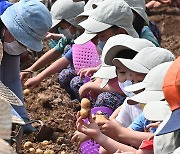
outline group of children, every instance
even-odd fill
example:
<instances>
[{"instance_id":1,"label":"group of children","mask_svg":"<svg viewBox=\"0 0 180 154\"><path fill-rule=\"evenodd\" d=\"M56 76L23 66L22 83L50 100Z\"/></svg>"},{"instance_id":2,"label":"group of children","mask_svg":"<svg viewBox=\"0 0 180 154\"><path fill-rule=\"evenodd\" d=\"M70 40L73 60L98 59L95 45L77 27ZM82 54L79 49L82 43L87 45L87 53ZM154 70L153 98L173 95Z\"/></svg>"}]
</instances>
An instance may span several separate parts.
<instances>
[{"instance_id":1,"label":"group of children","mask_svg":"<svg viewBox=\"0 0 180 154\"><path fill-rule=\"evenodd\" d=\"M84 142L88 140L95 140L100 146L99 153L125 153L150 154L155 153L159 154L172 153L178 151L180 135L179 131L180 125L177 119L180 115L179 110L180 106L179 101L180 101L179 82L180 78L179 74L180 70L179 66L180 60L178 57L175 61L175 56L168 50L160 47L160 36L158 30L153 27L146 14L144 0L91 0L87 1L75 0L57 0L52 6L50 12L42 3L37 0L21 0L14 4L4 0L0 5L5 10L1 11L1 39L3 46L3 56L0 70L1 72L1 81L15 93L23 103L22 87L21 83L29 73L33 73L45 67L47 67L36 76L31 78L24 82L24 86L32 89L40 84L43 79L56 73L59 73L58 80L62 88L66 89L72 99L80 100L85 97L91 101L91 110L93 114L88 117L89 122L83 120L79 112L77 113L77 130L72 138L72 142L76 142L79 146ZM42 42L43 38L49 40L49 45L51 49L43 55L31 66L20 73L20 54L30 49L34 51L38 51L42 50ZM81 69L76 70L75 63L75 55L75 46L84 47L91 52L92 47L86 45L90 42L95 49L98 60L97 65L92 67L85 67L85 63L90 62L95 57L81 58L82 62ZM29 118L26 110L24 106L13 106L14 109L24 122L28 122ZM100 112L104 116L106 120L95 122L94 118ZM23 127L26 134L35 130L30 124ZM79 50L79 55L86 57L88 53Z\"/></svg>"}]
</instances>

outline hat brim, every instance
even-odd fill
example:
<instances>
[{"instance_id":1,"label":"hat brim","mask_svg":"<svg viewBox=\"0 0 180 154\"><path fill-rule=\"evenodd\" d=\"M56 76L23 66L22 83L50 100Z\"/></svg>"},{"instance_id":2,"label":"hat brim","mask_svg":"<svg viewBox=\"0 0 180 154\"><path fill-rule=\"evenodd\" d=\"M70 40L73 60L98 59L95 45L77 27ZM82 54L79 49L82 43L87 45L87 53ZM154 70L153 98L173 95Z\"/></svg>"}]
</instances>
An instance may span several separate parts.
<instances>
[{"instance_id":1,"label":"hat brim","mask_svg":"<svg viewBox=\"0 0 180 154\"><path fill-rule=\"evenodd\" d=\"M99 68L99 70L92 76L96 78L108 79L112 79L116 77L117 77L116 72L116 67L113 66L103 65Z\"/></svg>"},{"instance_id":2,"label":"hat brim","mask_svg":"<svg viewBox=\"0 0 180 154\"><path fill-rule=\"evenodd\" d=\"M127 67L129 69L135 72L141 73L145 73L145 74L149 72L149 69L145 67L139 63L132 59L127 59L119 58L115 58L114 60L113 58L113 62L112 60L113 64L117 63L116 64L120 63Z\"/></svg>"},{"instance_id":3,"label":"hat brim","mask_svg":"<svg viewBox=\"0 0 180 154\"><path fill-rule=\"evenodd\" d=\"M58 20L52 19L52 24L51 29L55 27L57 24L61 22L61 20Z\"/></svg>"},{"instance_id":4,"label":"hat brim","mask_svg":"<svg viewBox=\"0 0 180 154\"><path fill-rule=\"evenodd\" d=\"M134 58L134 56L140 51L137 51L129 47L121 45L116 45L110 48L109 49L105 56L104 61L107 65L111 65L114 66L113 62L112 62L115 57L118 53L122 52L122 58L126 58L130 59ZM128 51L126 51L124 52L122 51L127 49L131 49Z\"/></svg>"},{"instance_id":5,"label":"hat brim","mask_svg":"<svg viewBox=\"0 0 180 154\"><path fill-rule=\"evenodd\" d=\"M144 116L144 117L150 121L163 121L168 114L171 114L171 111L169 106L167 102L165 101L154 101L152 102L148 102L148 104L146 104L143 110Z\"/></svg>"},{"instance_id":6,"label":"hat brim","mask_svg":"<svg viewBox=\"0 0 180 154\"><path fill-rule=\"evenodd\" d=\"M20 118L14 115L12 117L12 123L23 125L25 125L25 122Z\"/></svg>"},{"instance_id":7,"label":"hat brim","mask_svg":"<svg viewBox=\"0 0 180 154\"><path fill-rule=\"evenodd\" d=\"M179 121L180 113L180 108L175 110L171 113L169 120L165 123L164 127L155 135L157 136L173 132L180 129L180 119Z\"/></svg>"},{"instance_id":8,"label":"hat brim","mask_svg":"<svg viewBox=\"0 0 180 154\"><path fill-rule=\"evenodd\" d=\"M125 91L129 92L133 92L141 90L145 88L146 87L146 83L144 82L138 82L140 83L133 84L124 88Z\"/></svg>"},{"instance_id":9,"label":"hat brim","mask_svg":"<svg viewBox=\"0 0 180 154\"><path fill-rule=\"evenodd\" d=\"M86 11L85 11L80 14L76 17L75 16L75 20L76 24L80 24L79 23L84 21L85 20L92 14L92 10L88 10Z\"/></svg>"},{"instance_id":10,"label":"hat brim","mask_svg":"<svg viewBox=\"0 0 180 154\"><path fill-rule=\"evenodd\" d=\"M87 33L85 30L85 32L75 39L74 42L76 44L85 44L86 43L95 37L97 34L91 33Z\"/></svg>"},{"instance_id":11,"label":"hat brim","mask_svg":"<svg viewBox=\"0 0 180 154\"><path fill-rule=\"evenodd\" d=\"M150 91L144 90L144 91L132 97L127 100L128 104L133 105L139 103L147 104L148 102L153 101L159 101L164 99L164 96L163 91Z\"/></svg>"},{"instance_id":12,"label":"hat brim","mask_svg":"<svg viewBox=\"0 0 180 154\"><path fill-rule=\"evenodd\" d=\"M2 98L9 103L17 106L22 106L23 104L21 100L7 87L0 81L0 97Z\"/></svg>"},{"instance_id":13,"label":"hat brim","mask_svg":"<svg viewBox=\"0 0 180 154\"><path fill-rule=\"evenodd\" d=\"M2 6L0 11L0 15L2 15L5 10L10 6L14 4L6 0L2 0L4 1L0 1L0 5Z\"/></svg>"},{"instance_id":14,"label":"hat brim","mask_svg":"<svg viewBox=\"0 0 180 154\"><path fill-rule=\"evenodd\" d=\"M7 8L5 12L1 15L1 19L4 24L16 40L25 46L29 48L34 51L42 51L43 47L43 43L42 40L40 40L31 36L31 34L27 32L26 31L23 26L20 26L15 19L17 19L16 17L16 13L14 13L14 10L16 10L15 6L13 4L12 6Z\"/></svg>"},{"instance_id":15,"label":"hat brim","mask_svg":"<svg viewBox=\"0 0 180 154\"><path fill-rule=\"evenodd\" d=\"M103 88L108 84L109 80L110 79L102 79L102 81L100 85L100 88Z\"/></svg>"},{"instance_id":16,"label":"hat brim","mask_svg":"<svg viewBox=\"0 0 180 154\"><path fill-rule=\"evenodd\" d=\"M80 26L89 31L93 33L97 33L105 30L111 27L112 25L100 22L90 17L88 18L79 24Z\"/></svg>"}]
</instances>

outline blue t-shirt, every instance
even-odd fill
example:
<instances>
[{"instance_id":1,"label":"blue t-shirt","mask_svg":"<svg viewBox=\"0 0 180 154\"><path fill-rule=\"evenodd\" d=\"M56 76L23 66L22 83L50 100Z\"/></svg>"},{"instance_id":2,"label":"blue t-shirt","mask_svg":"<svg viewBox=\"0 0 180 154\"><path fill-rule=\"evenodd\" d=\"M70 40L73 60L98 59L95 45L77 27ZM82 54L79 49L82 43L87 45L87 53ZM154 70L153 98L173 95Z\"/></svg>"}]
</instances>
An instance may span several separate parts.
<instances>
[{"instance_id":1,"label":"blue t-shirt","mask_svg":"<svg viewBox=\"0 0 180 154\"><path fill-rule=\"evenodd\" d=\"M137 131L145 132L143 131L145 130L147 125L150 124L150 121L145 118L143 113L141 113L134 121L129 127L134 130ZM150 128L150 132L154 133L156 130L155 128Z\"/></svg>"},{"instance_id":2,"label":"blue t-shirt","mask_svg":"<svg viewBox=\"0 0 180 154\"><path fill-rule=\"evenodd\" d=\"M68 53L67 51L65 55L64 55L66 59L67 59L72 63L73 63L72 54L72 47L69 51L68 49Z\"/></svg>"}]
</instances>

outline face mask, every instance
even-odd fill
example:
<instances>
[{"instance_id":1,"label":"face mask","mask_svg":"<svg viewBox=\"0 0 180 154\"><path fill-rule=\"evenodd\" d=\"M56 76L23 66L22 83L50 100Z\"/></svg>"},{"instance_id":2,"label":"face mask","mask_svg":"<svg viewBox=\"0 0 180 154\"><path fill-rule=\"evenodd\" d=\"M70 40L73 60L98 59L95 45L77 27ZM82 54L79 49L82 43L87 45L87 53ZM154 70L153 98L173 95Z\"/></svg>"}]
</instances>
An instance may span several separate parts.
<instances>
[{"instance_id":1,"label":"face mask","mask_svg":"<svg viewBox=\"0 0 180 154\"><path fill-rule=\"evenodd\" d=\"M103 48L106 43L106 41L100 41L99 39L98 44L96 48L97 51L99 55L101 55L103 50Z\"/></svg>"},{"instance_id":2,"label":"face mask","mask_svg":"<svg viewBox=\"0 0 180 154\"><path fill-rule=\"evenodd\" d=\"M13 55L19 55L28 49L25 49L27 48L21 45L15 40L13 42L7 43L9 42L4 42L3 45L4 52L5 50L8 54Z\"/></svg>"},{"instance_id":3,"label":"face mask","mask_svg":"<svg viewBox=\"0 0 180 154\"><path fill-rule=\"evenodd\" d=\"M67 28L68 29L63 29L63 30L59 28L58 27L58 31L61 35L62 34L68 39L75 39L75 34L72 35L69 29Z\"/></svg>"},{"instance_id":4,"label":"face mask","mask_svg":"<svg viewBox=\"0 0 180 154\"><path fill-rule=\"evenodd\" d=\"M133 92L128 92L123 89L127 86L133 85L131 84L133 83L129 80L124 81L126 82L118 82L119 86L123 92L126 96L131 97L135 95Z\"/></svg>"}]
</instances>

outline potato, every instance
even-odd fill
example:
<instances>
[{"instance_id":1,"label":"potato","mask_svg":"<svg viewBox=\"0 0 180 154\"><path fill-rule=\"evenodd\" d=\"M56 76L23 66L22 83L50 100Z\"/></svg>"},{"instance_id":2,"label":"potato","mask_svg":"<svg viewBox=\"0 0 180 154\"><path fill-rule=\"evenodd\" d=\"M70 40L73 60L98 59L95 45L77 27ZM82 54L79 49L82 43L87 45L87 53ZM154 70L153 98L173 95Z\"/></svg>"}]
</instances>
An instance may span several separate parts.
<instances>
[{"instance_id":1,"label":"potato","mask_svg":"<svg viewBox=\"0 0 180 154\"><path fill-rule=\"evenodd\" d=\"M45 150L43 154L54 154L56 153L52 150L46 150L46 152Z\"/></svg>"},{"instance_id":2,"label":"potato","mask_svg":"<svg viewBox=\"0 0 180 154\"><path fill-rule=\"evenodd\" d=\"M81 108L86 109L90 109L91 105L91 101L90 103L89 99L85 98L84 97L81 101Z\"/></svg>"},{"instance_id":3,"label":"potato","mask_svg":"<svg viewBox=\"0 0 180 154\"><path fill-rule=\"evenodd\" d=\"M81 107L80 114L83 119L87 118L89 116L91 109L91 103L87 98L83 98L81 101Z\"/></svg>"},{"instance_id":4,"label":"potato","mask_svg":"<svg viewBox=\"0 0 180 154\"><path fill-rule=\"evenodd\" d=\"M81 109L80 112L81 117L84 119L86 119L90 113L90 109Z\"/></svg>"},{"instance_id":5,"label":"potato","mask_svg":"<svg viewBox=\"0 0 180 154\"><path fill-rule=\"evenodd\" d=\"M31 92L30 89L25 89L23 92L24 95L27 95Z\"/></svg>"},{"instance_id":6,"label":"potato","mask_svg":"<svg viewBox=\"0 0 180 154\"><path fill-rule=\"evenodd\" d=\"M36 149L36 154L43 154L43 150L39 149Z\"/></svg>"},{"instance_id":7,"label":"potato","mask_svg":"<svg viewBox=\"0 0 180 154\"><path fill-rule=\"evenodd\" d=\"M95 115L94 119L96 123L103 122L105 122L110 119L106 118L108 117L102 114L98 114L96 115Z\"/></svg>"},{"instance_id":8,"label":"potato","mask_svg":"<svg viewBox=\"0 0 180 154\"><path fill-rule=\"evenodd\" d=\"M29 150L30 154L35 154L35 149L34 148L30 148Z\"/></svg>"},{"instance_id":9,"label":"potato","mask_svg":"<svg viewBox=\"0 0 180 154\"><path fill-rule=\"evenodd\" d=\"M49 144L49 141L45 140L42 142L42 146L43 145L45 146Z\"/></svg>"},{"instance_id":10,"label":"potato","mask_svg":"<svg viewBox=\"0 0 180 154\"><path fill-rule=\"evenodd\" d=\"M25 142L24 147L23 145L24 149L28 150L29 148L33 147L33 146L32 142L29 141Z\"/></svg>"}]
</instances>

